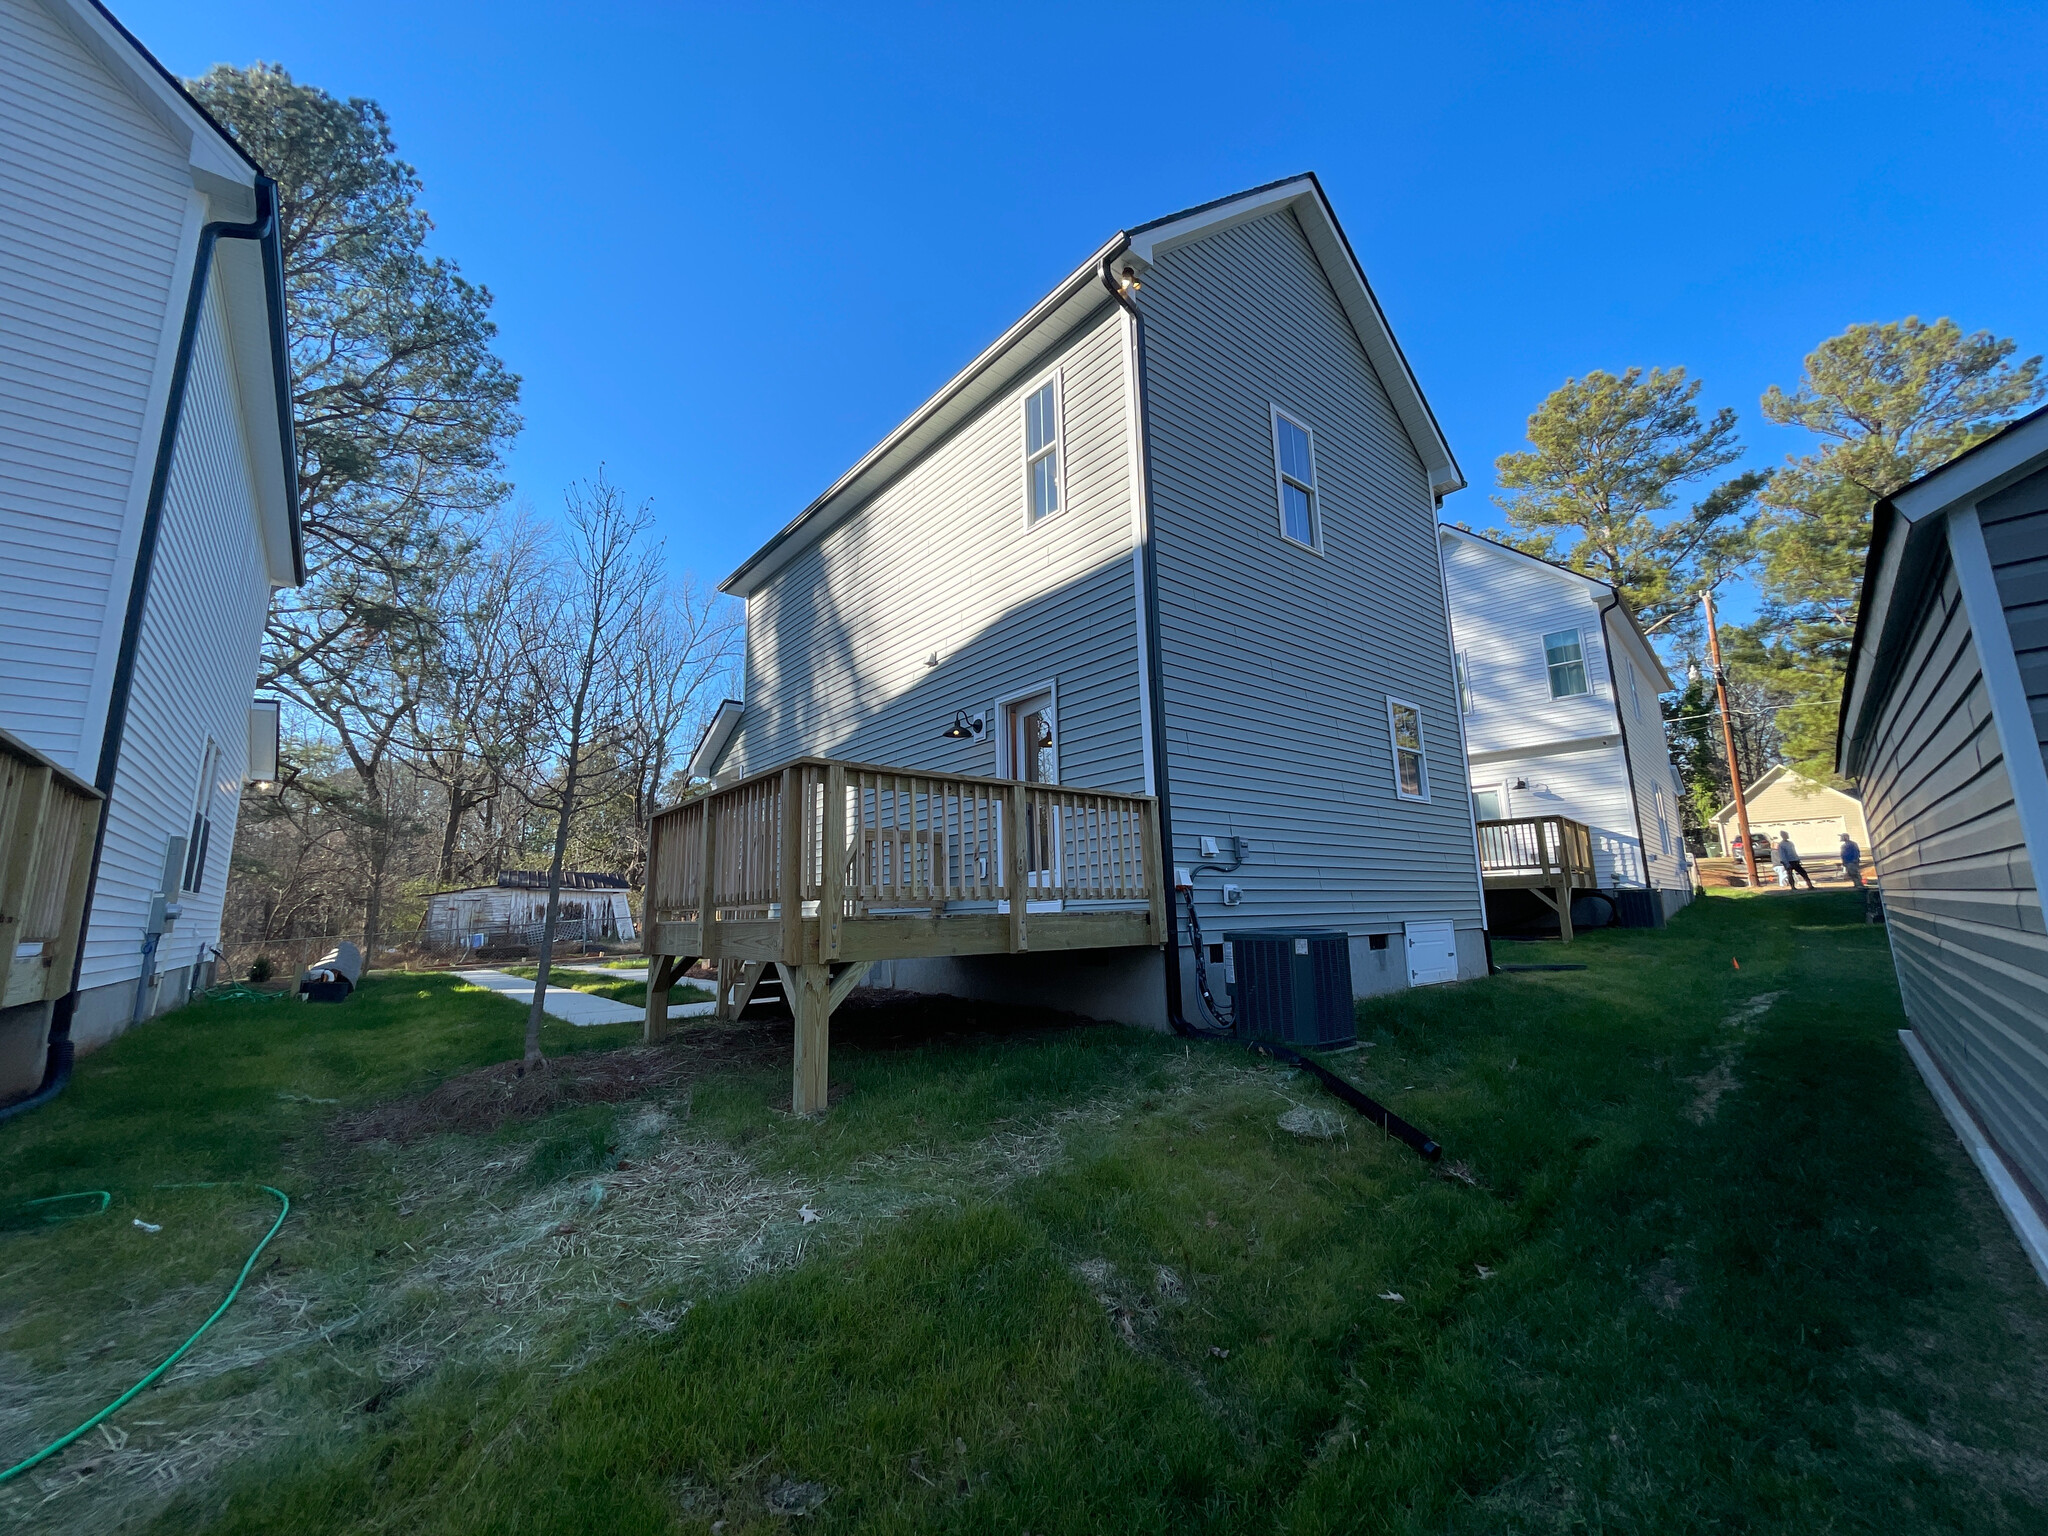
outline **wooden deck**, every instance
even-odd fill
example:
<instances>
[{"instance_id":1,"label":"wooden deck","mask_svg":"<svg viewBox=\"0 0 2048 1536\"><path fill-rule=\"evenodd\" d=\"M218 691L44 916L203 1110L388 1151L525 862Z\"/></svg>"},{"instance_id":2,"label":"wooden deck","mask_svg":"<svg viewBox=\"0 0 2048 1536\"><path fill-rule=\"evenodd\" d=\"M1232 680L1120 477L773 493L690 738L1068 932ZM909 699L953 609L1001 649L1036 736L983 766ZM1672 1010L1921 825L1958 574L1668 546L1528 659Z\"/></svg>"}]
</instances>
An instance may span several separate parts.
<instances>
[{"instance_id":1,"label":"wooden deck","mask_svg":"<svg viewBox=\"0 0 2048 1536\"><path fill-rule=\"evenodd\" d=\"M819 1111L826 1105L829 1016L875 961L1161 944L1167 920L1155 801L1145 797L971 776L933 774L806 757L703 794L656 814L651 831L643 919L644 950L650 956L647 1037L666 1033L668 993L693 961L718 964L720 1008L734 1016L772 966L797 1020L792 1103L797 1114Z\"/></svg>"},{"instance_id":2,"label":"wooden deck","mask_svg":"<svg viewBox=\"0 0 2048 1536\"><path fill-rule=\"evenodd\" d=\"M96 789L7 733L0 731L0 1008L59 1000L69 991L102 799Z\"/></svg>"},{"instance_id":3,"label":"wooden deck","mask_svg":"<svg viewBox=\"0 0 2048 1536\"><path fill-rule=\"evenodd\" d=\"M1572 891L1595 887L1590 831L1585 824L1559 816L1479 821L1476 825L1483 885L1487 889L1529 889L1558 913L1562 941L1569 943L1574 939L1570 912Z\"/></svg>"}]
</instances>

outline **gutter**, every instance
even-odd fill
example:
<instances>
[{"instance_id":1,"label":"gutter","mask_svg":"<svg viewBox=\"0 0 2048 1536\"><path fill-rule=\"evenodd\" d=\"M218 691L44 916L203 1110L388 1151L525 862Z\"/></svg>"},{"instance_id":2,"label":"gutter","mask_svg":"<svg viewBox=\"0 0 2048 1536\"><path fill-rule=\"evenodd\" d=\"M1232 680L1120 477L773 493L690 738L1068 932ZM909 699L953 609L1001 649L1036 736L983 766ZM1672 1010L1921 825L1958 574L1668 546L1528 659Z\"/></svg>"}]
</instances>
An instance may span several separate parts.
<instances>
[{"instance_id":1,"label":"gutter","mask_svg":"<svg viewBox=\"0 0 2048 1536\"><path fill-rule=\"evenodd\" d=\"M1140 440L1140 481L1137 492L1143 527L1141 546L1147 641L1148 704L1154 741L1154 784L1164 879L1170 884L1174 855L1159 606L1149 413L1145 405L1145 332L1142 313L1117 278L1111 264L1131 246L1128 232L1117 237L1098 260L1099 276L1114 300L1131 317L1135 347L1132 399ZM1319 1063L1276 1041L1246 1041L1250 1049L1312 1074L1330 1092L1388 1134L1403 1141L1427 1161L1438 1161L1442 1150L1433 1139ZM1184 1037L1231 1038L1235 1031L1202 1027L1185 1018L1179 964L1179 919L1169 892L1163 947L1168 1020L1175 1033Z\"/></svg>"},{"instance_id":2,"label":"gutter","mask_svg":"<svg viewBox=\"0 0 2048 1536\"><path fill-rule=\"evenodd\" d=\"M1656 887L1649 881L1647 845L1642 823L1640 803L1629 745L1626 724L1619 706L1619 692L1612 663L1614 648L1609 640L1606 625L1607 614L1623 606L1618 592L1610 587L1611 600L1600 609L1603 648L1607 654L1610 690L1624 759L1624 766L1630 792L1631 810L1637 831L1639 851L1643 854L1645 870L1645 887L1654 894Z\"/></svg>"},{"instance_id":3,"label":"gutter","mask_svg":"<svg viewBox=\"0 0 2048 1536\"><path fill-rule=\"evenodd\" d=\"M283 280L275 182L260 175L254 185L258 217L250 223L211 222L201 229L131 581L94 784L103 798L91 859L69 991L54 1006L43 1082L34 1094L0 1108L0 1123L53 1100L69 1082L75 1055L69 1032L77 1004L85 947L112 807L112 792L124 741L140 634L158 543L199 319L208 286L216 243L222 239L257 240L265 246L266 287L295 566L301 582L304 578L283 302Z\"/></svg>"}]
</instances>

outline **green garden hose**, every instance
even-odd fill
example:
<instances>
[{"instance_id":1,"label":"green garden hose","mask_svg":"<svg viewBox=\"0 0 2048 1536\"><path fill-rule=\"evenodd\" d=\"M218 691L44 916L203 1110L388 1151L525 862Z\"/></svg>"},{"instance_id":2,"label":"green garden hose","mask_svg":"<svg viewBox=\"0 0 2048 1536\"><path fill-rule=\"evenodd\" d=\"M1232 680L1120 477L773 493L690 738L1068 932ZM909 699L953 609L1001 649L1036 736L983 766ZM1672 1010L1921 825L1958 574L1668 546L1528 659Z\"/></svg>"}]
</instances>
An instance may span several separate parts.
<instances>
[{"instance_id":1,"label":"green garden hose","mask_svg":"<svg viewBox=\"0 0 2048 1536\"><path fill-rule=\"evenodd\" d=\"M50 1458L102 1423L155 1382L187 1353L227 1310L238 1294L261 1253L282 1226L290 1210L289 1199L281 1190L265 1185L260 1187L280 1201L280 1213L269 1230L252 1251L226 1296L212 1314L170 1355L126 1392L74 1429L22 1461L0 1472L1 1485ZM82 1198L86 1194L106 1194L99 1190L75 1196L55 1196L47 1200ZM110 1197L103 1198L101 1210L105 1209Z\"/></svg>"}]
</instances>

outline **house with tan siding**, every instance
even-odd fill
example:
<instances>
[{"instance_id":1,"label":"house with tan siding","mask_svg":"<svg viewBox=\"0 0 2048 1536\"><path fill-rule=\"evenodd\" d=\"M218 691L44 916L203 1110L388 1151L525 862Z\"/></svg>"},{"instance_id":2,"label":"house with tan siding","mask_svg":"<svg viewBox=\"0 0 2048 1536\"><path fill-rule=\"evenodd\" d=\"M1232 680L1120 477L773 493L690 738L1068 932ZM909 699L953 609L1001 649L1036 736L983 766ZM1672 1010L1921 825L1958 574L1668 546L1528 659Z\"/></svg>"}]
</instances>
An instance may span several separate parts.
<instances>
[{"instance_id":1,"label":"house with tan siding","mask_svg":"<svg viewBox=\"0 0 2048 1536\"><path fill-rule=\"evenodd\" d=\"M2048 440L2048 410L2037 411L1878 503L1840 717L1838 771L1858 784L1880 875L1891 948L1909 1028L1901 1037L1928 1086L1994 1191L2044 1282L2048 1282L2048 940L2038 871L2048 859Z\"/></svg>"},{"instance_id":2,"label":"house with tan siding","mask_svg":"<svg viewBox=\"0 0 2048 1536\"><path fill-rule=\"evenodd\" d=\"M1109 240L723 583L747 609L744 698L724 709L692 767L723 785L805 755L1155 796L1164 860L1191 889L1203 959L1220 971L1228 930L1314 927L1347 936L1353 989L1361 993L1485 974L1484 922L1437 528L1440 501L1465 482L1317 178L1302 175L1128 229ZM1195 931L1179 898L1161 943L1125 950L878 961L870 979L885 985L1036 1001L1153 1025L1195 1009Z\"/></svg>"},{"instance_id":3,"label":"house with tan siding","mask_svg":"<svg viewBox=\"0 0 2048 1536\"><path fill-rule=\"evenodd\" d=\"M274 774L275 710L252 705L264 624L272 591L303 580L274 185L109 12L87 0L0 0L0 694L0 724L25 775L93 798L92 835L81 862L85 931L15 942L7 994L38 966L55 974L37 1001L0 1011L0 1102L60 1086L71 1056L186 998L214 956L240 793L247 778ZM24 846L25 820L0 817L0 839Z\"/></svg>"}]
</instances>

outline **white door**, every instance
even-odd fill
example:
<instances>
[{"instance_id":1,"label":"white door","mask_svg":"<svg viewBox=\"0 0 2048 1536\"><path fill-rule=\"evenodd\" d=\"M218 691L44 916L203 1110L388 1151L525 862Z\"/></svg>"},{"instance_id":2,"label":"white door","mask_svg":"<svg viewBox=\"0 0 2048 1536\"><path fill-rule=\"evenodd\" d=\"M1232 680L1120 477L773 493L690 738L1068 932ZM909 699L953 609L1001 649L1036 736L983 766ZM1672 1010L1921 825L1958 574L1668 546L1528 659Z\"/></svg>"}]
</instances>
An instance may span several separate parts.
<instances>
[{"instance_id":1,"label":"white door","mask_svg":"<svg viewBox=\"0 0 2048 1536\"><path fill-rule=\"evenodd\" d=\"M1457 980L1458 962L1453 924L1445 922L1405 924L1409 985L1418 986Z\"/></svg>"},{"instance_id":2,"label":"white door","mask_svg":"<svg viewBox=\"0 0 2048 1536\"><path fill-rule=\"evenodd\" d=\"M1483 787L1474 786L1471 792L1475 822L1482 821L1497 821L1505 818L1507 800L1504 786L1497 784Z\"/></svg>"}]
</instances>

